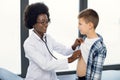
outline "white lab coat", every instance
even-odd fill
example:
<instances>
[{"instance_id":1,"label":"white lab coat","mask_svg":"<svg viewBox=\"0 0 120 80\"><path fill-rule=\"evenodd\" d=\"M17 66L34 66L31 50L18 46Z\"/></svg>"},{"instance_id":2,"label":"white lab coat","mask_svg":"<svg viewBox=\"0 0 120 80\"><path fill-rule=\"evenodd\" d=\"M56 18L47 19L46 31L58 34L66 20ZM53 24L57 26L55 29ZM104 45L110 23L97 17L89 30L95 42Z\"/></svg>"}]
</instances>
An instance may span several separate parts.
<instances>
[{"instance_id":1,"label":"white lab coat","mask_svg":"<svg viewBox=\"0 0 120 80\"><path fill-rule=\"evenodd\" d=\"M48 51L46 47L44 42L40 39L36 33L32 32L32 33L25 41L23 47L24 45L25 55L29 60L29 64L26 77L25 80L57 80L57 79L56 75L55 70L66 69L68 68L68 60L66 59L61 60L61 59L59 60L58 58L57 60L52 57ZM58 43L50 36L46 34L45 34L43 38L44 39L46 35L47 40L47 44L49 48L50 52L53 52L53 50L61 54L65 55L69 55L73 53L73 52L72 48L69 48L69 49L62 45Z\"/></svg>"}]
</instances>

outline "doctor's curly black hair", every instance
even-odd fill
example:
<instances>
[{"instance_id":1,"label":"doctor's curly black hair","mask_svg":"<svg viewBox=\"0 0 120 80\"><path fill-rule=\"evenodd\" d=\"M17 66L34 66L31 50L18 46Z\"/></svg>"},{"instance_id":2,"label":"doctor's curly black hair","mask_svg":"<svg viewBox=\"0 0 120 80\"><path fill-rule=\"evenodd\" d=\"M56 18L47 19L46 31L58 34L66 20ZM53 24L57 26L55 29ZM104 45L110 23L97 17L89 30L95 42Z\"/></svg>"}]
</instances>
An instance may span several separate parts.
<instances>
[{"instance_id":1,"label":"doctor's curly black hair","mask_svg":"<svg viewBox=\"0 0 120 80\"><path fill-rule=\"evenodd\" d=\"M34 3L32 4L27 6L24 12L24 21L25 25L28 29L32 29L34 24L38 21L37 20L38 15L42 14L46 14L48 18L48 21L50 21L50 19L49 8L43 3Z\"/></svg>"}]
</instances>

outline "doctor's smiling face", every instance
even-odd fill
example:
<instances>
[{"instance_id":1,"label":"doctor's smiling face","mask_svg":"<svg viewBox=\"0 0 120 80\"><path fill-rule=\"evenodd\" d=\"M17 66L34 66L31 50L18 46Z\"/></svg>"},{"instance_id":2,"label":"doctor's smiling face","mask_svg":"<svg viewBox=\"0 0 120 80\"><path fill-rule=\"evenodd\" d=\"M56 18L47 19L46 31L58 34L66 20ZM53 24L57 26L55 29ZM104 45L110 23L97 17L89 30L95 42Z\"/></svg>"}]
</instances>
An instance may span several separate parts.
<instances>
[{"instance_id":1,"label":"doctor's smiling face","mask_svg":"<svg viewBox=\"0 0 120 80\"><path fill-rule=\"evenodd\" d=\"M34 28L39 34L44 35L42 34L46 33L49 21L48 22L48 18L46 14L41 14L39 15L38 15L36 23L34 26Z\"/></svg>"}]
</instances>

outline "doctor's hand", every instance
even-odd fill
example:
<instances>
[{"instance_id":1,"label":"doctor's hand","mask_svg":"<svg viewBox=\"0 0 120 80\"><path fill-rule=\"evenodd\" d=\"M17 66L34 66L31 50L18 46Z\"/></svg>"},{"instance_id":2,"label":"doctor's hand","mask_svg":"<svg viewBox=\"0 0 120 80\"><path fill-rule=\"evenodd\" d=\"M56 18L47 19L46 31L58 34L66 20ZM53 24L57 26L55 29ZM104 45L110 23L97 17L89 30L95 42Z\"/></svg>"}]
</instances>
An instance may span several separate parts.
<instances>
[{"instance_id":1,"label":"doctor's hand","mask_svg":"<svg viewBox=\"0 0 120 80\"><path fill-rule=\"evenodd\" d=\"M68 63L70 63L74 61L80 57L81 57L81 52L82 51L78 50L76 51L72 54L73 55L68 58Z\"/></svg>"},{"instance_id":2,"label":"doctor's hand","mask_svg":"<svg viewBox=\"0 0 120 80\"><path fill-rule=\"evenodd\" d=\"M81 38L77 38L72 46L72 49L75 50L77 46L80 46L83 41L83 39Z\"/></svg>"}]
</instances>

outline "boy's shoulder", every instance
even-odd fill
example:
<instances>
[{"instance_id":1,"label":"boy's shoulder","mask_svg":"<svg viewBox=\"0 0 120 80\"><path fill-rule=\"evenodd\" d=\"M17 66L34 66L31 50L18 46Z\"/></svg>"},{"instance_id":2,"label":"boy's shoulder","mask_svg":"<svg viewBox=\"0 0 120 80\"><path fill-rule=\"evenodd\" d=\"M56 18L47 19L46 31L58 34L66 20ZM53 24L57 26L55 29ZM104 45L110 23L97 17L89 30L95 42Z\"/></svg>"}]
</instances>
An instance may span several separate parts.
<instances>
[{"instance_id":1,"label":"boy's shoulder","mask_svg":"<svg viewBox=\"0 0 120 80\"><path fill-rule=\"evenodd\" d=\"M103 41L103 37L99 34L97 34L99 39L94 42L93 46L95 46L97 48L105 47L105 45Z\"/></svg>"},{"instance_id":2,"label":"boy's shoulder","mask_svg":"<svg viewBox=\"0 0 120 80\"><path fill-rule=\"evenodd\" d=\"M100 34L96 34L98 35L98 39L95 41L91 47L92 52L93 50L96 51L97 50L98 51L102 49L106 49L106 45L104 43L102 36Z\"/></svg>"}]
</instances>

